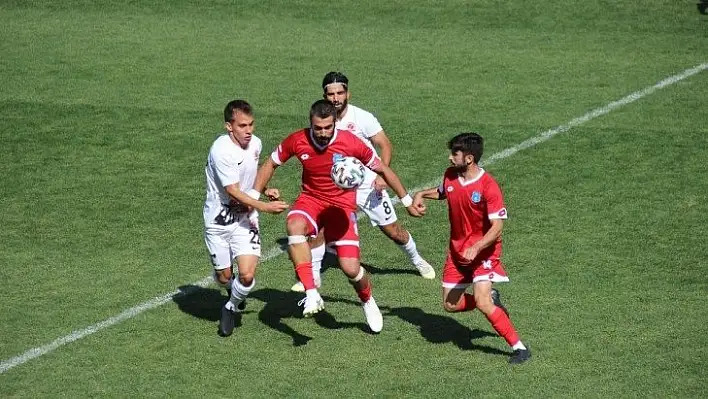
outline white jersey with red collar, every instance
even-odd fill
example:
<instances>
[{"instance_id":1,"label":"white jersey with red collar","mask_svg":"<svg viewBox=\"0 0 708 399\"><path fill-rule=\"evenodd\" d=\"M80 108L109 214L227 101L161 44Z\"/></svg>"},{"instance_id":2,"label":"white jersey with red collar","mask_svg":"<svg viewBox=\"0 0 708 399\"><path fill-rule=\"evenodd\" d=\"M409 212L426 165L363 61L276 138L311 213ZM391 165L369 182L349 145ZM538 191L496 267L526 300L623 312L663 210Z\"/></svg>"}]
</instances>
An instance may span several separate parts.
<instances>
[{"instance_id":1,"label":"white jersey with red collar","mask_svg":"<svg viewBox=\"0 0 708 399\"><path fill-rule=\"evenodd\" d=\"M383 129L376 117L371 113L356 106L348 104L346 110L342 119L336 121L336 128L342 130L347 130L363 140L374 152L376 155L376 151L371 141L371 137L382 131Z\"/></svg>"}]
</instances>

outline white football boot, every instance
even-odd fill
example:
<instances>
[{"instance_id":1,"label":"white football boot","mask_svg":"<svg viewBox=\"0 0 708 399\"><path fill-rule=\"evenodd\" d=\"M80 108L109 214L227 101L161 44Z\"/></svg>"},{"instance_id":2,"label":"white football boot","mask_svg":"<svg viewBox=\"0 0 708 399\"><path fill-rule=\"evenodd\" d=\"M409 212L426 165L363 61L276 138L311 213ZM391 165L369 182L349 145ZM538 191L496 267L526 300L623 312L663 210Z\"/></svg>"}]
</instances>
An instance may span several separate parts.
<instances>
[{"instance_id":1,"label":"white football boot","mask_svg":"<svg viewBox=\"0 0 708 399\"><path fill-rule=\"evenodd\" d=\"M298 302L298 306L304 306L303 311L303 317L310 317L324 309L324 302L319 293L315 290L308 291L310 292L306 292L306 297Z\"/></svg>"},{"instance_id":2,"label":"white football boot","mask_svg":"<svg viewBox=\"0 0 708 399\"><path fill-rule=\"evenodd\" d=\"M421 276L425 279L435 279L436 275L435 271L431 265L426 261L422 257L421 259L414 263L415 266L419 272Z\"/></svg>"},{"instance_id":3,"label":"white football boot","mask_svg":"<svg viewBox=\"0 0 708 399\"><path fill-rule=\"evenodd\" d=\"M371 297L367 302L363 303L363 309L366 321L372 332L378 333L382 330L383 326L383 318L381 312L376 303L373 297Z\"/></svg>"}]
</instances>

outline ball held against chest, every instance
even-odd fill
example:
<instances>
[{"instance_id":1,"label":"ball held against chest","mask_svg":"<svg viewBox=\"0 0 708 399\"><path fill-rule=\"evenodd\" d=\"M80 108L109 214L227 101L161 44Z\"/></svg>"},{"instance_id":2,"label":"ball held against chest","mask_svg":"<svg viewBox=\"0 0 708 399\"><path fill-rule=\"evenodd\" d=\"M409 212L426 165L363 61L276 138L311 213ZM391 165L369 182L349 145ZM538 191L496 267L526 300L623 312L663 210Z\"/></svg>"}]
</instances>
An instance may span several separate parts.
<instances>
[{"instance_id":1,"label":"ball held against chest","mask_svg":"<svg viewBox=\"0 0 708 399\"><path fill-rule=\"evenodd\" d=\"M344 157L335 161L331 169L331 176L335 184L342 189L352 189L358 187L364 180L366 170L364 165L357 158L351 157Z\"/></svg>"}]
</instances>

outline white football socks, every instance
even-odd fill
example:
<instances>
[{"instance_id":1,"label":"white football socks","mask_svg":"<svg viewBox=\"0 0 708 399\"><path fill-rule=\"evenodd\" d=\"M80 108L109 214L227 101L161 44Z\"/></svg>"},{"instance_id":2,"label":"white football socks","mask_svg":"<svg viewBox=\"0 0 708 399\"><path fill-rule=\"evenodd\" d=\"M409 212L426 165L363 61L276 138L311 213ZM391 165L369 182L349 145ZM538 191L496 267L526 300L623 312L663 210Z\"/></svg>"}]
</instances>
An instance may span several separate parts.
<instances>
[{"instance_id":1,"label":"white football socks","mask_svg":"<svg viewBox=\"0 0 708 399\"><path fill-rule=\"evenodd\" d=\"M321 286L321 274L322 262L325 255L325 246L324 244L317 247L311 248L312 260L312 264L313 278L317 287Z\"/></svg>"},{"instance_id":2,"label":"white football socks","mask_svg":"<svg viewBox=\"0 0 708 399\"><path fill-rule=\"evenodd\" d=\"M226 308L233 311L248 295L255 285L255 278L252 282L251 285L247 287L242 284L238 278L234 278L232 285L231 297L229 301L226 305Z\"/></svg>"},{"instance_id":3,"label":"white football socks","mask_svg":"<svg viewBox=\"0 0 708 399\"><path fill-rule=\"evenodd\" d=\"M422 258L418 252L416 244L412 236L408 232L408 242L398 247L408 256L410 260L413 264L417 264Z\"/></svg>"}]
</instances>

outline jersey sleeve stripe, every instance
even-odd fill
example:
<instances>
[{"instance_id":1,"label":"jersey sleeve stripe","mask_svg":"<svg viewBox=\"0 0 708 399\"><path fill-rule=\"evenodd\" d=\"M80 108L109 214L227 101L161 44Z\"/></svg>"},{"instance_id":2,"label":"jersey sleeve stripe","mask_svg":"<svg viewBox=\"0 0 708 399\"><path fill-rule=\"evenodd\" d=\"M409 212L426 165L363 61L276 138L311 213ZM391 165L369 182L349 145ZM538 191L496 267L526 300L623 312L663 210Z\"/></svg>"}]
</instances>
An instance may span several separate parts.
<instances>
[{"instance_id":1,"label":"jersey sleeve stripe","mask_svg":"<svg viewBox=\"0 0 708 399\"><path fill-rule=\"evenodd\" d=\"M282 165L282 161L280 159L278 155L277 150L272 152L271 157L272 161L278 165Z\"/></svg>"}]
</instances>

